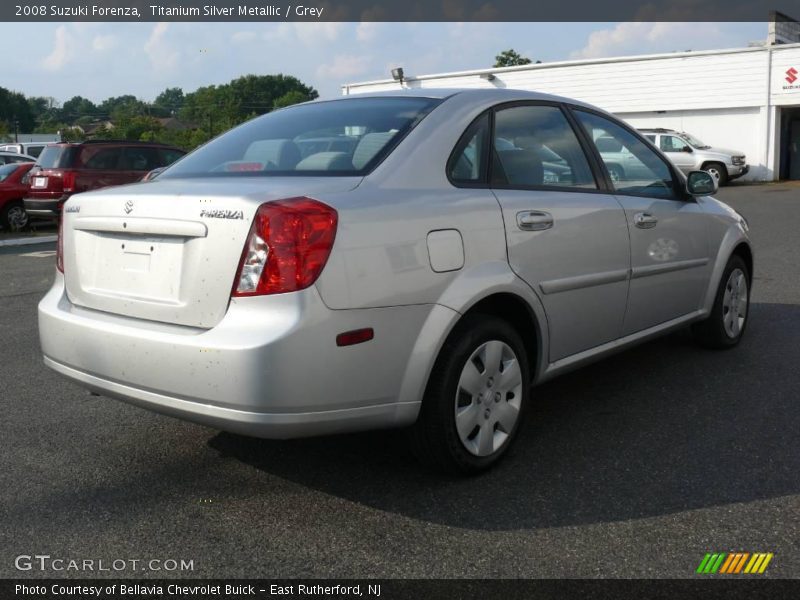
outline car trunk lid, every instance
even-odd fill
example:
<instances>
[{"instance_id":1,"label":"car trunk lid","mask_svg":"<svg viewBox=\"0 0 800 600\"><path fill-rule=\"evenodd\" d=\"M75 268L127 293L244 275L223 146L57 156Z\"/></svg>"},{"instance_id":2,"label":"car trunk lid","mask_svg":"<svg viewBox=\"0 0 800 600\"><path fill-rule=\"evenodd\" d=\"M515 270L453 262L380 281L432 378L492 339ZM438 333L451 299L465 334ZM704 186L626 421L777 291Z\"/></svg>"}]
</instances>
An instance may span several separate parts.
<instances>
[{"instance_id":1,"label":"car trunk lid","mask_svg":"<svg viewBox=\"0 0 800 600\"><path fill-rule=\"evenodd\" d=\"M256 210L264 202L296 196L343 192L358 186L358 177L276 178L236 178L187 180L165 180L127 186L73 196L64 207L64 269L68 298L76 305L124 316L200 328L211 328L219 322L226 312L240 259Z\"/></svg>"}]
</instances>

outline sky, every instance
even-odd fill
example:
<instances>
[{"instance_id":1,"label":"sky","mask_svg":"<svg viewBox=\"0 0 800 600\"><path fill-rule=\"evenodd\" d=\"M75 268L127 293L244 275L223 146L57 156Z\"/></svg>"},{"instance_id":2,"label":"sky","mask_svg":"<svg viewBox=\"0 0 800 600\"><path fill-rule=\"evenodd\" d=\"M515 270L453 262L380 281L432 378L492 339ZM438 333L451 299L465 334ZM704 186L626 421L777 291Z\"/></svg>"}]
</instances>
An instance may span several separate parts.
<instances>
[{"instance_id":1,"label":"sky","mask_svg":"<svg viewBox=\"0 0 800 600\"><path fill-rule=\"evenodd\" d=\"M78 94L97 103L108 97L131 94L150 102L167 87L181 87L186 93L204 85L221 84L246 74L291 74L317 89L323 98L341 95L341 84L388 78L392 67L403 66L406 76L492 67L495 55L509 47L534 60L552 61L678 51L742 47L753 41L763 41L767 34L767 23L343 23L305 23L0 23L0 38L6 51L17 48L20 55L4 60L0 69L0 86L32 96L55 97L60 103Z\"/></svg>"}]
</instances>

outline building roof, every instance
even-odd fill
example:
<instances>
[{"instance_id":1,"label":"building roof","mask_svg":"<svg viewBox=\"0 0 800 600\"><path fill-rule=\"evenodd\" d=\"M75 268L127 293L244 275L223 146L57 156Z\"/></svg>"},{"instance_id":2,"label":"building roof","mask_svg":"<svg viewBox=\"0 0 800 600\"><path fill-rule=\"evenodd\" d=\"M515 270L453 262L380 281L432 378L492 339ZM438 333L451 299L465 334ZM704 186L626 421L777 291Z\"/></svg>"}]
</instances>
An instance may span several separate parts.
<instances>
[{"instance_id":1,"label":"building roof","mask_svg":"<svg viewBox=\"0 0 800 600\"><path fill-rule=\"evenodd\" d=\"M635 62L688 57L711 56L780 50L800 47L800 44L782 44L771 46L760 46L741 48L695 51L689 50L664 53L640 55L632 55L616 57L568 60L538 63L507 67L493 67L404 77L405 83L453 77L498 75L515 72L545 70L562 67L584 65L591 65L630 62ZM385 79L342 84L341 88L346 92L352 88L399 83L390 77Z\"/></svg>"}]
</instances>

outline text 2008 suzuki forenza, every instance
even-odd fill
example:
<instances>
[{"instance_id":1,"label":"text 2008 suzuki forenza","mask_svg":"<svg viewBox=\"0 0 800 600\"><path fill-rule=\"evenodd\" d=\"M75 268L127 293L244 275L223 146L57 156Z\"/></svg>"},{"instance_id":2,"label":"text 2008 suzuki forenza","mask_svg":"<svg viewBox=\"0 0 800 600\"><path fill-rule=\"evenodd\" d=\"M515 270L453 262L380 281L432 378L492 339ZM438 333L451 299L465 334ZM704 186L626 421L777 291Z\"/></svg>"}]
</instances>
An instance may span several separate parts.
<instances>
[{"instance_id":1,"label":"text 2008 suzuki forenza","mask_svg":"<svg viewBox=\"0 0 800 600\"><path fill-rule=\"evenodd\" d=\"M511 90L422 90L360 96L305 104L277 111L238 127L182 159L151 182L76 195L66 203L60 232L56 282L38 308L45 364L96 393L218 428L261 437L282 438L407 425L418 456L442 468L473 473L502 457L516 435L522 411L531 400L531 385L650 337L690 324L703 344L722 348L735 345L744 333L753 263L745 219L712 197L717 183L702 170L683 176L634 130L602 111L569 99ZM612 137L643 164L633 177L612 179L595 142Z\"/></svg>"}]
</instances>

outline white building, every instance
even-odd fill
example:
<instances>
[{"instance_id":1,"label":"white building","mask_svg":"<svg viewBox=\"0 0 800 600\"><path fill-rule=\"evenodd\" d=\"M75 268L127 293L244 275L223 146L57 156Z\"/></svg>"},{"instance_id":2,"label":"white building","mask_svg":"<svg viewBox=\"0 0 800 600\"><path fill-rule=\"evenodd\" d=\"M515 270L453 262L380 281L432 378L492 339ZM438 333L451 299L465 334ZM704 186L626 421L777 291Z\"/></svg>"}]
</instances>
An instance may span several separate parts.
<instances>
[{"instance_id":1,"label":"white building","mask_svg":"<svg viewBox=\"0 0 800 600\"><path fill-rule=\"evenodd\" d=\"M402 85L409 88L502 87L532 90L578 99L596 105L626 120L636 127L662 127L686 131L713 146L743 151L751 168L746 180L800 179L800 43L723 50L685 52L604 59L578 60L407 77ZM344 95L398 89L401 85L397 80L387 80L342 85Z\"/></svg>"}]
</instances>

